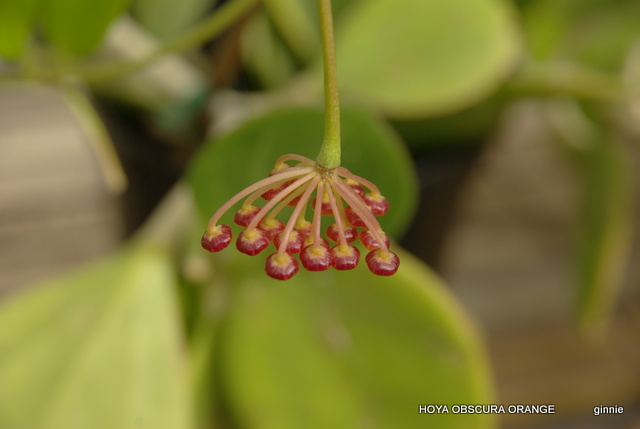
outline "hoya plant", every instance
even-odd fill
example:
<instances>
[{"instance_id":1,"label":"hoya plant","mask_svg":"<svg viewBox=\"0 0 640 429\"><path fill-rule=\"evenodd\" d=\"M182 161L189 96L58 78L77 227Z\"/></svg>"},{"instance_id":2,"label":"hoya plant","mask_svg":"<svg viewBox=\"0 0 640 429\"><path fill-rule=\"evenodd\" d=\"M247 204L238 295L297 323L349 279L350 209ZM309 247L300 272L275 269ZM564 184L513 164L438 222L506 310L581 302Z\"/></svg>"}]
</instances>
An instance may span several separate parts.
<instances>
[{"instance_id":1,"label":"hoya plant","mask_svg":"<svg viewBox=\"0 0 640 429\"><path fill-rule=\"evenodd\" d=\"M444 415L422 415L419 408L426 403L485 403L494 401L489 367L477 331L436 275L394 242L406 230L415 210L417 186L409 153L389 126L361 106L340 107L331 2L318 0L317 10L325 105L281 108L257 115L234 130L204 143L185 172L185 179L172 190L144 227L112 256L5 300L0 311L0 394L0 425L4 428L122 428L131 427L178 428L397 427L492 427L494 416L464 415L451 419ZM103 127L88 101L86 88L120 97L143 94L137 104L148 117L167 122L166 98L156 106L139 90L154 77L135 71L165 55L200 45L242 18L257 1L231 0L198 23L187 25L166 43L159 34L157 47L132 59L110 58L105 31L121 28L126 2L104 1L94 8L63 0L47 2L5 2L2 46L6 76L14 82L55 82L90 127ZM138 2L131 11L144 24L146 12L167 7L161 3ZM237 251L220 252L232 242L231 220L243 229L236 238ZM274 250L265 260L250 258L270 247ZM133 87L125 79L132 75L141 86ZM315 98L315 83L304 92ZM226 212L242 201L235 214ZM39 60L30 68L29 57ZM52 57L57 67L47 66Z\"/></svg>"},{"instance_id":2,"label":"hoya plant","mask_svg":"<svg viewBox=\"0 0 640 429\"><path fill-rule=\"evenodd\" d=\"M181 178L137 233L105 258L1 300L0 312L0 427L9 429L228 428L496 428L496 414L420 412L454 405L497 404L489 361L478 329L440 278L399 243L416 215L419 187L412 158L433 148L457 145L472 135L484 140L508 105L532 94L538 97L583 186L578 267L580 323L590 328L605 326L612 311L629 241L629 176L617 137L627 126L631 93L622 72L633 70L632 42L637 35L634 1L616 9L604 0L521 1L495 0L190 0L175 2L163 0L4 0L0 2L0 74L5 87L48 86L55 89L78 116L80 124L102 144L99 154L107 182L120 189L125 182L103 120L92 102L105 97L133 111L170 144L198 143ZM205 105L211 108L212 131L204 139L191 129ZM584 32L584 22L600 22L600 31L619 29L614 38ZM224 70L238 63L231 75L242 82L225 89ZM595 43L576 43L578 33Z\"/></svg>"},{"instance_id":3,"label":"hoya plant","mask_svg":"<svg viewBox=\"0 0 640 429\"><path fill-rule=\"evenodd\" d=\"M272 238L278 251L267 258L265 271L273 279L287 280L297 273L299 266L292 254L300 253L301 264L309 271L323 271L333 267L338 270L352 270L358 265L360 254L358 248L350 244L357 239L370 251L365 258L371 273L384 276L394 275L400 263L398 256L389 250L390 241L375 218L386 213L390 204L373 183L340 166L341 155L340 113L331 7L328 1L319 1L321 25L325 84L325 135L316 161L299 155L283 155L277 161L269 177L243 190L222 206L211 218L202 240L202 247L216 253L229 245L232 233L229 226L217 224L223 213L242 198L247 197L234 219L235 223L246 228L237 239L237 249L248 255L255 255L267 248ZM338 244L331 248L326 240L321 237L322 214L333 216L335 222L329 226L326 232L327 237ZM287 204L295 207L286 225L275 218ZM305 219L306 207L315 190L317 198L311 203L314 212L312 223ZM269 202L260 208L253 203L261 196ZM286 161L294 161L296 165L290 165ZM357 227L366 228L359 233ZM363 185L368 189L366 194Z\"/></svg>"}]
</instances>

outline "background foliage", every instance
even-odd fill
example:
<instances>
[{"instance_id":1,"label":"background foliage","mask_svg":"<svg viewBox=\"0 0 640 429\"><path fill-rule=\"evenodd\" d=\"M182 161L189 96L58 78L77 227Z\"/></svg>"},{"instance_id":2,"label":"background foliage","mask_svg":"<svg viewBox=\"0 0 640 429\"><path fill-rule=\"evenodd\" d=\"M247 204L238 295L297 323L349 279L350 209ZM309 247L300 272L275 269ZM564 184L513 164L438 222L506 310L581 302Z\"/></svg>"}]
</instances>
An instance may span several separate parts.
<instances>
[{"instance_id":1,"label":"background foliage","mask_svg":"<svg viewBox=\"0 0 640 429\"><path fill-rule=\"evenodd\" d=\"M140 233L104 260L1 302L0 318L0 426L7 429L40 428L191 428L404 427L474 428L495 427L495 415L418 415L419 404L495 403L489 365L476 330L445 287L424 264L402 250L402 267L394 278L376 278L361 268L347 273L301 273L283 285L264 276L262 262L230 251L211 257L198 248L198 238L207 217L229 196L268 173L278 155L291 152L313 157L322 128L320 69L315 5L309 0L228 1L100 0L88 3L74 0L0 0L0 68L4 85L53 85L74 108L85 127L106 148L111 144L99 116L88 101L99 95L133 110L146 126L170 145L196 143L199 148L179 183ZM346 107L343 119L344 166L378 183L393 207L382 223L395 239L403 237L415 213L418 187L411 156L482 139L491 132L502 112L523 97L536 97L583 189L577 214L576 281L579 286L579 324L591 335L603 332L613 309L630 242L631 172L626 159L626 138L637 135L638 5L634 1L576 0L334 0L340 80ZM205 100L212 100L214 137L203 139L195 128ZM211 55L207 47L235 47L236 57ZM107 177L120 167L102 151ZM236 90L222 90L231 81Z\"/></svg>"}]
</instances>

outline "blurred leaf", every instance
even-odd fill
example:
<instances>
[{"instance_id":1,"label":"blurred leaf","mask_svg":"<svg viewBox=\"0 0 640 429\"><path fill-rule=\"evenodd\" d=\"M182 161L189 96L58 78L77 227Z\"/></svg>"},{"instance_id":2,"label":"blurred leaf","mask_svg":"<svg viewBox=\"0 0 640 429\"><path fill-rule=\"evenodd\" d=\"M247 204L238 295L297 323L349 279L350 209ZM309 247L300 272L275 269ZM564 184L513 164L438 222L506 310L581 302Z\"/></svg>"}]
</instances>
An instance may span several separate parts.
<instances>
[{"instance_id":1,"label":"blurred leaf","mask_svg":"<svg viewBox=\"0 0 640 429\"><path fill-rule=\"evenodd\" d=\"M506 100L499 96L494 96L486 99L479 103L449 115L408 120L392 120L393 125L414 154L436 149L452 149L468 147L474 148L479 146L495 128L502 115Z\"/></svg>"},{"instance_id":2,"label":"blurred leaf","mask_svg":"<svg viewBox=\"0 0 640 429\"><path fill-rule=\"evenodd\" d=\"M393 117L410 118L447 113L466 107L478 101L495 89L514 67L520 52L519 36L515 16L509 3L499 0L377 0L359 2L350 8L339 24L336 37L340 85Z\"/></svg>"},{"instance_id":3,"label":"blurred leaf","mask_svg":"<svg viewBox=\"0 0 640 429\"><path fill-rule=\"evenodd\" d=\"M475 414L419 414L419 404L485 404L493 402L492 389L485 355L476 333L449 293L422 263L396 248L402 261L398 274L387 278L373 276L362 264L354 271L312 273L301 270L296 276L284 283L269 279L263 273L264 261L238 254L228 279L236 294L221 338L219 371L231 416L241 427L249 429L330 428L409 428L470 429L495 427L495 416Z\"/></svg>"},{"instance_id":4,"label":"blurred leaf","mask_svg":"<svg viewBox=\"0 0 640 429\"><path fill-rule=\"evenodd\" d=\"M549 59L554 53L574 14L574 7L579 5L579 3L588 3L581 0L577 2L573 0L538 0L529 2L525 5L523 16L523 27L530 51L534 58L541 60Z\"/></svg>"},{"instance_id":5,"label":"blurred leaf","mask_svg":"<svg viewBox=\"0 0 640 429\"><path fill-rule=\"evenodd\" d=\"M244 66L261 88L266 89L278 87L291 79L297 67L294 59L274 30L272 25L265 12L259 10L246 25L242 34L241 45Z\"/></svg>"},{"instance_id":6,"label":"blurred leaf","mask_svg":"<svg viewBox=\"0 0 640 429\"><path fill-rule=\"evenodd\" d=\"M304 62L310 59L320 48L320 42L319 31L317 22L316 1L286 0L265 0L265 8L269 16L278 30L282 38L299 60Z\"/></svg>"},{"instance_id":7,"label":"blurred leaf","mask_svg":"<svg viewBox=\"0 0 640 429\"><path fill-rule=\"evenodd\" d=\"M134 0L132 6L132 14L148 31L161 40L169 40L180 35L186 29L197 21L216 5L216 0L182 0L177 2L173 0Z\"/></svg>"},{"instance_id":8,"label":"blurred leaf","mask_svg":"<svg viewBox=\"0 0 640 429\"><path fill-rule=\"evenodd\" d=\"M250 37L245 37L245 59L251 67L257 61L264 60L270 51L278 54L278 59L282 59L283 53L289 53L292 57L287 57L288 61L293 61L294 57L302 66L320 57L320 39L317 8L316 1L300 0L264 0L265 12L254 15L252 21L258 20L266 22L258 24L251 23L252 33ZM334 16L338 17L345 7L356 2L356 0L331 0ZM273 60L269 63L264 62L264 72L268 71L266 66L278 67L277 60ZM268 48L267 54L259 47Z\"/></svg>"},{"instance_id":9,"label":"blurred leaf","mask_svg":"<svg viewBox=\"0 0 640 429\"><path fill-rule=\"evenodd\" d=\"M613 5L609 0L542 0L530 2L524 10L523 27L534 58L541 60L571 60L608 70L621 70L629 50L637 41L640 31L637 23L640 16L640 4L634 0L620 0Z\"/></svg>"},{"instance_id":10,"label":"blurred leaf","mask_svg":"<svg viewBox=\"0 0 640 429\"><path fill-rule=\"evenodd\" d=\"M10 60L14 60L19 59L24 49L35 15L35 9L39 0L0 0L0 57Z\"/></svg>"},{"instance_id":11,"label":"blurred leaf","mask_svg":"<svg viewBox=\"0 0 640 429\"><path fill-rule=\"evenodd\" d=\"M580 310L581 324L586 333L597 337L602 334L609 322L620 291L624 269L628 262L631 241L632 189L630 167L618 141L603 136L579 155L577 165L582 187L582 199L579 214L579 226L578 269L580 292Z\"/></svg>"},{"instance_id":12,"label":"blurred leaf","mask_svg":"<svg viewBox=\"0 0 640 429\"><path fill-rule=\"evenodd\" d=\"M179 321L172 289L174 277L168 256L155 249L134 247L102 262L5 302L0 309L0 396L0 426L4 429L114 429L140 427L175 429L190 428L189 403Z\"/></svg>"},{"instance_id":13,"label":"blurred leaf","mask_svg":"<svg viewBox=\"0 0 640 429\"><path fill-rule=\"evenodd\" d=\"M577 173L581 192L577 228L577 269L579 292L579 321L585 334L595 339L602 335L610 321L620 290L624 270L628 262L631 241L632 205L633 193L631 168L623 143L613 130L603 127L602 112L597 108L590 111L591 118L585 114L584 107L570 101L547 103L549 116L562 141L566 143Z\"/></svg>"},{"instance_id":14,"label":"blurred leaf","mask_svg":"<svg viewBox=\"0 0 640 429\"><path fill-rule=\"evenodd\" d=\"M315 159L323 137L323 113L317 110L299 108L275 112L248 123L229 135L204 147L192 164L188 177L194 192L197 206L203 217L207 218L227 200L244 188L268 175L278 157L287 153L295 153ZM415 211L417 195L417 185L412 163L404 146L386 126L363 111L347 110L342 115L343 165L355 174L362 176L374 182L391 203L391 211L378 219L388 235L398 237L404 232ZM229 213L226 218L231 219L234 213Z\"/></svg>"},{"instance_id":15,"label":"blurred leaf","mask_svg":"<svg viewBox=\"0 0 640 429\"><path fill-rule=\"evenodd\" d=\"M85 55L90 53L99 46L111 21L117 17L129 5L129 0L42 0L43 6L39 15L45 34L52 44L65 54L78 55Z\"/></svg>"}]
</instances>

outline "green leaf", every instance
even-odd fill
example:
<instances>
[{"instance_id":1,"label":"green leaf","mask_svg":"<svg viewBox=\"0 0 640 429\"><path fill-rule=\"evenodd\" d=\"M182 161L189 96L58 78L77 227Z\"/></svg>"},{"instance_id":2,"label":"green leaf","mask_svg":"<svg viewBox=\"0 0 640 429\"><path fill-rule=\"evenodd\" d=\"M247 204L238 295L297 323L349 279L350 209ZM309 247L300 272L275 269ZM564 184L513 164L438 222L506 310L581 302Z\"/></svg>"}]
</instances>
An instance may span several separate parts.
<instances>
[{"instance_id":1,"label":"green leaf","mask_svg":"<svg viewBox=\"0 0 640 429\"><path fill-rule=\"evenodd\" d=\"M101 42L109 24L129 5L129 0L95 0L91 1L81 0L42 0L43 4L40 17L45 34L52 44L62 52L68 55L85 55L91 53Z\"/></svg>"},{"instance_id":2,"label":"green leaf","mask_svg":"<svg viewBox=\"0 0 640 429\"><path fill-rule=\"evenodd\" d=\"M640 33L637 22L640 11L640 5L634 0L621 0L612 7L612 2L605 0L542 0L529 3L524 11L523 26L533 57L539 60L575 61L605 70L619 71L624 67L629 51L635 44Z\"/></svg>"},{"instance_id":3,"label":"green leaf","mask_svg":"<svg viewBox=\"0 0 640 429\"><path fill-rule=\"evenodd\" d=\"M74 274L52 281L41 287L7 301L0 307L0 390L0 426L4 429L114 429L140 427L163 429L185 429L190 427L190 412L179 318L176 311L173 287L174 278L168 255L152 248L135 247Z\"/></svg>"},{"instance_id":4,"label":"green leaf","mask_svg":"<svg viewBox=\"0 0 640 429\"><path fill-rule=\"evenodd\" d=\"M580 320L581 326L586 334L595 338L601 337L609 324L619 294L624 272L628 262L632 235L632 183L628 159L619 142L609 137L601 136L578 154L576 165L582 189L578 228L578 278L580 290Z\"/></svg>"},{"instance_id":5,"label":"green leaf","mask_svg":"<svg viewBox=\"0 0 640 429\"><path fill-rule=\"evenodd\" d=\"M475 331L452 297L438 280L422 263L396 248L402 260L398 274L387 278L373 276L362 264L353 271L312 273L301 270L296 276L284 283L266 278L263 272L263 260L238 254L228 279L236 295L229 308L229 317L221 335L219 372L232 419L246 429L341 428L375 427L382 428L410 428L470 429L495 427L495 415L467 414L419 414L419 406L429 404L485 404L494 402L486 356Z\"/></svg>"},{"instance_id":6,"label":"green leaf","mask_svg":"<svg viewBox=\"0 0 640 429\"><path fill-rule=\"evenodd\" d=\"M278 157L288 153L296 153L314 159L322 141L323 131L323 114L320 110L304 109L291 109L272 113L246 124L236 131L205 146L194 161L188 174L189 182L193 188L197 206L203 217L207 218L227 200L244 188L268 175ZM386 233L397 238L404 232L415 211L417 196L417 184L411 160L404 146L386 126L363 111L357 110L346 110L342 116L342 165L354 173L373 181L391 203L391 210L379 219ZM222 220L231 223L233 211Z\"/></svg>"},{"instance_id":7,"label":"green leaf","mask_svg":"<svg viewBox=\"0 0 640 429\"><path fill-rule=\"evenodd\" d=\"M258 11L246 25L242 34L241 45L244 66L252 77L261 88L272 88L280 86L288 82L296 71L296 65L292 56L288 51L281 40L275 33L273 26L264 11Z\"/></svg>"},{"instance_id":8,"label":"green leaf","mask_svg":"<svg viewBox=\"0 0 640 429\"><path fill-rule=\"evenodd\" d=\"M262 22L267 17L268 26L261 23L257 25L251 23L253 33L245 43L245 56L250 65L257 61L250 57L256 55L259 61L268 55L259 48L266 48L278 54L279 59L283 59L280 51L289 53L302 64L306 64L320 57L320 39L317 6L316 1L302 0L264 0L264 13L257 14L252 18L253 22L259 15ZM333 13L337 19L344 8L356 0L331 0ZM273 60L270 64L271 67L281 67ZM287 58L291 62L294 58Z\"/></svg>"},{"instance_id":9,"label":"green leaf","mask_svg":"<svg viewBox=\"0 0 640 429\"><path fill-rule=\"evenodd\" d=\"M162 40L169 40L180 35L193 24L205 15L215 4L217 0L183 0L179 1L169 0L134 0L132 6L132 13L137 20L152 34Z\"/></svg>"},{"instance_id":10,"label":"green leaf","mask_svg":"<svg viewBox=\"0 0 640 429\"><path fill-rule=\"evenodd\" d=\"M476 148L485 141L488 135L494 131L504 111L506 100L499 96L488 98L481 102L470 107L449 115L413 120L393 120L392 124L402 138L411 149L414 154L423 152L427 150L442 149L447 150L459 148Z\"/></svg>"},{"instance_id":11,"label":"green leaf","mask_svg":"<svg viewBox=\"0 0 640 429\"><path fill-rule=\"evenodd\" d=\"M505 79L516 64L520 53L520 40L514 15L509 3L499 0L372 0L357 2L340 21L336 36L339 79L342 87L395 118L413 118L448 113L471 105L488 95Z\"/></svg>"},{"instance_id":12,"label":"green leaf","mask_svg":"<svg viewBox=\"0 0 640 429\"><path fill-rule=\"evenodd\" d=\"M38 0L0 0L0 57L10 60L15 60L19 59L24 49L35 15L35 10Z\"/></svg>"},{"instance_id":13,"label":"green leaf","mask_svg":"<svg viewBox=\"0 0 640 429\"><path fill-rule=\"evenodd\" d=\"M303 1L297 0L265 0L265 8L274 25L278 30L282 38L298 59L302 61L306 61L313 55L319 51L320 45L319 31L317 23L316 2Z\"/></svg>"},{"instance_id":14,"label":"green leaf","mask_svg":"<svg viewBox=\"0 0 640 429\"><path fill-rule=\"evenodd\" d=\"M559 138L566 146L577 175L580 192L576 229L577 241L576 257L578 291L579 295L578 312L580 326L585 336L598 341L606 331L619 295L625 269L627 265L632 237L633 195L633 185L629 155L624 148L624 143L613 130L603 127L604 118L609 118L610 112L593 105L578 104L567 100L555 100L546 103L547 113L550 123L554 126Z\"/></svg>"}]
</instances>

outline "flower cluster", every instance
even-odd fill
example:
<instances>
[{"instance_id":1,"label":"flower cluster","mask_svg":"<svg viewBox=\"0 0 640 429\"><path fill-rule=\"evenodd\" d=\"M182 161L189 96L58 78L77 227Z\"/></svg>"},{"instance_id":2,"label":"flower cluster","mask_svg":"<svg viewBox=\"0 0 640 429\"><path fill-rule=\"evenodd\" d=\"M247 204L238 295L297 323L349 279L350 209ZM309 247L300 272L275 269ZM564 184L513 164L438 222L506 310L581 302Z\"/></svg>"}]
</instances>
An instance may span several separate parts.
<instances>
[{"instance_id":1,"label":"flower cluster","mask_svg":"<svg viewBox=\"0 0 640 429\"><path fill-rule=\"evenodd\" d=\"M289 279L299 271L299 264L294 254L299 254L300 264L309 271L323 271L332 267L338 270L347 270L355 268L359 262L361 252L352 243L358 239L369 252L365 258L368 267L376 275L389 276L396 272L399 265L399 257L389 250L389 239L382 230L376 218L389 210L389 203L380 193L377 187L367 180L353 174L343 167L328 169L305 157L289 154L279 158L269 176L239 192L216 211L210 220L201 241L202 246L208 251L217 252L227 247L232 241L232 229L227 225L218 223L223 214L241 200L246 199L233 218L236 224L245 228L236 239L236 246L239 251L248 255L257 255L274 243L276 252L267 257L265 270L270 277L281 280ZM277 219L278 214L287 206L295 208L286 224ZM334 221L326 229L324 238L321 233L322 227L322 215L331 215ZM306 214L309 204L314 212L311 221L307 220ZM268 201L261 207L255 204L260 198ZM331 247L329 240L337 244Z\"/></svg>"}]
</instances>

